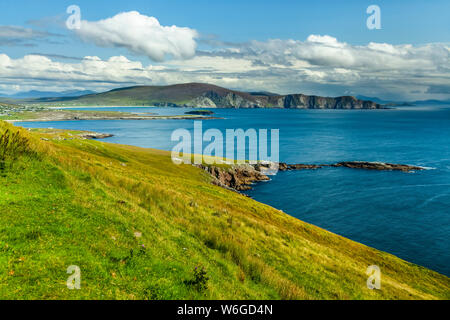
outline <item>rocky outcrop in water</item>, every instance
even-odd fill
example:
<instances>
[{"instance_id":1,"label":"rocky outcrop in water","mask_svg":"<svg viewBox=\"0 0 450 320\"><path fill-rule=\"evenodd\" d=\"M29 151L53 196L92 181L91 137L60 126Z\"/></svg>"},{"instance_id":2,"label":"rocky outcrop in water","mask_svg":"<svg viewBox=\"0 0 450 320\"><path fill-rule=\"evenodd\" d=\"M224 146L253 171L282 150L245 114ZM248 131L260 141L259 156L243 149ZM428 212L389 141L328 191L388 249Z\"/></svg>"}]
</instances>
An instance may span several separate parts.
<instances>
[{"instance_id":1,"label":"rocky outcrop in water","mask_svg":"<svg viewBox=\"0 0 450 320\"><path fill-rule=\"evenodd\" d=\"M400 164L395 164L378 162L351 161L353 162L340 162L329 166L336 167L344 167L358 169L376 170L393 171L398 171L407 172L424 170L424 167L410 165Z\"/></svg>"},{"instance_id":2,"label":"rocky outcrop in water","mask_svg":"<svg viewBox=\"0 0 450 320\"><path fill-rule=\"evenodd\" d=\"M192 110L194 111L185 112L185 114L192 115L211 115L215 113L209 110Z\"/></svg>"},{"instance_id":3,"label":"rocky outcrop in water","mask_svg":"<svg viewBox=\"0 0 450 320\"><path fill-rule=\"evenodd\" d=\"M264 162L253 164L245 164L233 165L228 167L224 166L206 165L198 165L196 166L203 169L213 176L214 180L213 183L220 186L239 191L250 190L253 183L260 181L265 181L270 180L269 175L276 173L276 171L309 170L313 170L320 169L324 167L344 167L354 169L360 169L386 171L397 171L408 172L424 170L425 168L417 166L401 164L395 164L379 162L355 161L349 161L347 162L340 162L333 164L294 164L278 163Z\"/></svg>"},{"instance_id":4,"label":"rocky outcrop in water","mask_svg":"<svg viewBox=\"0 0 450 320\"><path fill-rule=\"evenodd\" d=\"M197 165L198 167L203 169L213 176L214 180L213 183L220 186L230 188L235 190L242 191L251 189L250 185L258 181L262 181L269 180L269 177L262 173L258 170L256 170L254 166L246 164L239 165L234 165L230 167L220 167L212 165Z\"/></svg>"},{"instance_id":5,"label":"rocky outcrop in water","mask_svg":"<svg viewBox=\"0 0 450 320\"><path fill-rule=\"evenodd\" d=\"M306 164L293 164L279 163L279 170L282 171L299 170L308 169L306 170L311 170L318 169L323 167L322 165Z\"/></svg>"},{"instance_id":6,"label":"rocky outcrop in water","mask_svg":"<svg viewBox=\"0 0 450 320\"><path fill-rule=\"evenodd\" d=\"M86 139L102 139L111 137L115 136L113 134L109 134L93 132L86 132L88 133L82 133L77 135L80 137Z\"/></svg>"},{"instance_id":7,"label":"rocky outcrop in water","mask_svg":"<svg viewBox=\"0 0 450 320\"><path fill-rule=\"evenodd\" d=\"M322 164L318 165L312 164L293 164L279 163L279 170L282 171L296 170L309 169L319 169L325 167L343 167L355 169L380 170L378 171L400 171L407 172L424 170L423 167L401 164L395 164L379 162L355 161L349 161L345 162L341 162L333 164Z\"/></svg>"}]
</instances>

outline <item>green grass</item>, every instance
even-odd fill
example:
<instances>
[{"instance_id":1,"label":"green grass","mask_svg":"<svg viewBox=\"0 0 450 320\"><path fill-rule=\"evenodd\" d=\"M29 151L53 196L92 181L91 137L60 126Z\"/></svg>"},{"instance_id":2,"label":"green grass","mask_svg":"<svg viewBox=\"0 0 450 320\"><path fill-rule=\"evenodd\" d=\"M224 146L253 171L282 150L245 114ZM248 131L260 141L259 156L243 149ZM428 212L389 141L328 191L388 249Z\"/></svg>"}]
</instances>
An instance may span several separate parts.
<instances>
[{"instance_id":1,"label":"green grass","mask_svg":"<svg viewBox=\"0 0 450 320\"><path fill-rule=\"evenodd\" d=\"M4 107L5 108L12 108L10 109L18 108L22 107L22 106L15 104L8 103L6 102L1 102L0 100L0 108Z\"/></svg>"},{"instance_id":2,"label":"green grass","mask_svg":"<svg viewBox=\"0 0 450 320\"><path fill-rule=\"evenodd\" d=\"M0 116L0 120L21 120L25 121L30 120L36 120L50 118L54 118L58 121L58 118L69 118L74 116L83 117L111 117L132 116L132 113L127 113L111 111L102 111L80 110L73 111L71 110L44 110L40 111L26 111L14 112L7 116Z\"/></svg>"},{"instance_id":3,"label":"green grass","mask_svg":"<svg viewBox=\"0 0 450 320\"><path fill-rule=\"evenodd\" d=\"M204 171L188 165L173 165L168 152L79 139L63 140L59 131L26 131L0 121L0 136L10 131L8 144L0 144L0 151L5 149L0 177L0 298L7 299L450 299L449 278L391 255L354 242L293 218L280 211L231 191L212 185L209 177ZM379 265L382 273L382 290L369 290L366 286L366 267L373 264ZM81 290L70 290L66 287L67 269L71 264L81 267ZM206 269L206 289L196 283L195 266ZM11 147L20 142L21 148Z\"/></svg>"}]
</instances>

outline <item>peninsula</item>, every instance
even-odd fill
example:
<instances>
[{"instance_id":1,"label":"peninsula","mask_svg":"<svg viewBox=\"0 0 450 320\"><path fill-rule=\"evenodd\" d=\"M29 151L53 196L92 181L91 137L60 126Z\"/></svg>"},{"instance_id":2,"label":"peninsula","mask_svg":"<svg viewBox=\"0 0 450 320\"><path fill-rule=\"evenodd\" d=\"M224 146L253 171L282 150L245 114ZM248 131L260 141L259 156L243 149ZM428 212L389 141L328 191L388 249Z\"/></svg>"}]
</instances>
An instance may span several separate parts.
<instances>
[{"instance_id":1,"label":"peninsula","mask_svg":"<svg viewBox=\"0 0 450 320\"><path fill-rule=\"evenodd\" d=\"M199 83L186 83L163 86L138 86L115 89L107 92L83 95L76 97L63 97L28 99L18 101L27 104L34 104L76 106L143 106L213 108L279 108L302 109L383 109L381 105L372 101L358 99L352 96L326 97L307 95L299 93L282 95L273 93L261 92L246 92L228 89L214 85Z\"/></svg>"}]
</instances>

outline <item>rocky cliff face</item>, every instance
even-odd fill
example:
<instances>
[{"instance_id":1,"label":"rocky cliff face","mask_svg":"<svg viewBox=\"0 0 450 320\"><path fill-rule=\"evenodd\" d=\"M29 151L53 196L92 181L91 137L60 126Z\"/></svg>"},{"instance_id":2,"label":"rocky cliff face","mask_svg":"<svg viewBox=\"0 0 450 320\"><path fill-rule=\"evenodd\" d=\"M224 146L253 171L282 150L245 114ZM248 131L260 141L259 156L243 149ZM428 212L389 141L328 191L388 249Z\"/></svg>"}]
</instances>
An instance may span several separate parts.
<instances>
[{"instance_id":1,"label":"rocky cliff face","mask_svg":"<svg viewBox=\"0 0 450 320\"><path fill-rule=\"evenodd\" d=\"M303 109L378 109L382 107L378 104L371 101L360 100L351 96L346 96L334 98L328 97L311 96L300 94L294 94L282 96L254 96L250 99L237 93L232 92L222 95L214 91L210 91L201 96L194 99L185 105L190 107L225 108L264 108L269 107Z\"/></svg>"},{"instance_id":2,"label":"rocky cliff face","mask_svg":"<svg viewBox=\"0 0 450 320\"><path fill-rule=\"evenodd\" d=\"M345 96L334 98L329 97L309 96L301 94L290 94L292 95L269 97L269 103L282 108L311 109L376 109L380 108L380 105L374 102L361 100L351 96Z\"/></svg>"},{"instance_id":3,"label":"rocky cliff face","mask_svg":"<svg viewBox=\"0 0 450 320\"><path fill-rule=\"evenodd\" d=\"M230 92L224 95L221 95L213 91L205 93L205 97L214 103L217 107L226 108L259 108L265 106L263 102L255 98L251 100L247 97L242 96L234 92Z\"/></svg>"},{"instance_id":4,"label":"rocky cliff face","mask_svg":"<svg viewBox=\"0 0 450 320\"><path fill-rule=\"evenodd\" d=\"M373 101L360 100L351 96L344 96L335 98L294 94L282 95L266 92L255 92L251 93L233 90L209 84L199 83L186 83L166 86L137 86L115 89L107 92L70 98L42 98L34 102L56 103L61 102L85 105L128 105L131 101L135 104L173 107L226 108L286 108L309 109L377 109L382 107Z\"/></svg>"},{"instance_id":5,"label":"rocky cliff face","mask_svg":"<svg viewBox=\"0 0 450 320\"><path fill-rule=\"evenodd\" d=\"M260 181L269 180L269 178L258 170L256 170L254 166L245 164L240 165L235 165L229 168L226 168L214 166L197 165L198 167L203 169L213 176L214 180L213 183L220 186L233 189L233 190L242 191L251 189L250 185L255 182Z\"/></svg>"}]
</instances>

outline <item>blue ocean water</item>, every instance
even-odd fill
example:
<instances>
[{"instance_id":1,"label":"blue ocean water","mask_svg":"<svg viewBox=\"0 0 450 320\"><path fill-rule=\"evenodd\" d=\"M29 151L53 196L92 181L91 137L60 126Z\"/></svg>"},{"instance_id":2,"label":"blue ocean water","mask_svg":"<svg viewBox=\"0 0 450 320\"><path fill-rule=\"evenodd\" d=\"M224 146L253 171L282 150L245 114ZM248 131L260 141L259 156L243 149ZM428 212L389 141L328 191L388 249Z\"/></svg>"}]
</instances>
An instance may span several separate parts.
<instances>
[{"instance_id":1,"label":"blue ocean water","mask_svg":"<svg viewBox=\"0 0 450 320\"><path fill-rule=\"evenodd\" d=\"M257 184L248 194L257 200L273 206L297 218L367 245L393 254L411 262L427 267L450 276L450 106L430 106L426 107L407 107L389 110L348 110L212 109L220 119L203 121L203 129L216 128L221 130L241 128L245 130L250 128L280 129L280 161L291 163L332 163L340 161L379 161L423 166L431 169L412 173L357 170L344 168L326 168L314 171L302 171L280 172L268 182ZM15 123L25 127L46 127L88 130L115 134L115 136L104 141L170 150L177 143L169 140L174 129L183 128L192 131L194 122L190 120L111 120L107 121L75 121ZM167 115L182 114L190 109L164 108L115 108L105 109L140 113L149 112Z\"/></svg>"}]
</instances>

